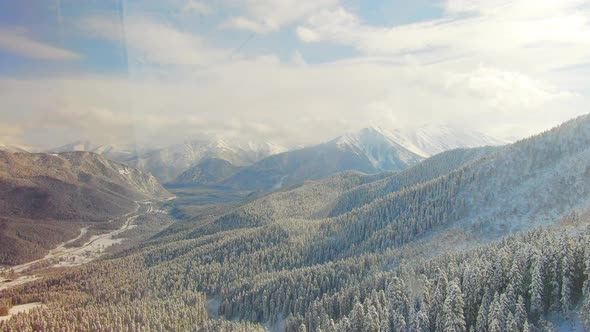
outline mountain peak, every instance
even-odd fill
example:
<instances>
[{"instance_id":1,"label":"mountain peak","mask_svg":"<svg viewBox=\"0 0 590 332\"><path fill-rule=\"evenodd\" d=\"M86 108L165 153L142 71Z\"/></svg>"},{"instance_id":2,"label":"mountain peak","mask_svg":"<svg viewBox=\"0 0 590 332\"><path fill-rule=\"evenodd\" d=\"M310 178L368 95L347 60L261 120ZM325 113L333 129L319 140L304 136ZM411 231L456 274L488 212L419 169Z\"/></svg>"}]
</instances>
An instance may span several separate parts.
<instances>
[{"instance_id":1,"label":"mountain peak","mask_svg":"<svg viewBox=\"0 0 590 332\"><path fill-rule=\"evenodd\" d=\"M358 155L367 158L375 169L381 171L404 168L402 165L408 166L419 162L422 158L418 155L410 151L390 138L383 129L376 127L366 127L355 132L351 132L343 135L328 143L336 145L338 149L343 150L349 149Z\"/></svg>"}]
</instances>

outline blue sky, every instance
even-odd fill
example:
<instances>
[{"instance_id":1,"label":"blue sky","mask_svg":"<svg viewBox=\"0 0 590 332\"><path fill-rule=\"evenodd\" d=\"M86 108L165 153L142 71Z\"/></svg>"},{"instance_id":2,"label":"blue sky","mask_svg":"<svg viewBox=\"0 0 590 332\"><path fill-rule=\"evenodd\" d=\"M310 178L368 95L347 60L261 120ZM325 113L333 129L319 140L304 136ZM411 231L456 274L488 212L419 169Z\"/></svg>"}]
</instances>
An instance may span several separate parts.
<instances>
[{"instance_id":1,"label":"blue sky","mask_svg":"<svg viewBox=\"0 0 590 332\"><path fill-rule=\"evenodd\" d=\"M31 39L74 52L81 57L75 61L49 62L0 49L1 73L16 76L45 74L58 72L105 73L127 73L126 44L93 37L80 30L79 18L101 16L120 21L120 28L124 29L126 16L147 16L186 32L206 36L208 41L212 46L233 50L241 55L252 56L271 53L278 56L285 61L290 59L295 51L300 50L306 54L306 61L310 63L321 63L361 55L351 47L340 45L320 45L304 43L296 37L296 22L287 23L285 27L271 33L258 34L246 29L232 29L222 28L223 23L232 17L240 15L240 8L224 5L220 2L204 5L206 13L202 13L195 9L191 12L185 8L193 2L180 2L172 3L165 1L29 1L0 3L0 21L5 29L24 29ZM443 4L439 1L416 0L418 1L347 0L342 5L356 12L363 21L379 26L395 26L439 18L443 13Z\"/></svg>"},{"instance_id":2,"label":"blue sky","mask_svg":"<svg viewBox=\"0 0 590 332\"><path fill-rule=\"evenodd\" d=\"M587 73L590 69L590 7L587 1L475 0L406 1L366 0L259 0L39 1L0 1L0 88L4 110L0 115L0 143L55 145L83 138L103 143L137 141L170 143L206 132L278 141L288 144L315 143L363 126L378 125L389 129L437 124L465 127L499 137L522 137L539 131L586 112L590 83Z\"/></svg>"}]
</instances>

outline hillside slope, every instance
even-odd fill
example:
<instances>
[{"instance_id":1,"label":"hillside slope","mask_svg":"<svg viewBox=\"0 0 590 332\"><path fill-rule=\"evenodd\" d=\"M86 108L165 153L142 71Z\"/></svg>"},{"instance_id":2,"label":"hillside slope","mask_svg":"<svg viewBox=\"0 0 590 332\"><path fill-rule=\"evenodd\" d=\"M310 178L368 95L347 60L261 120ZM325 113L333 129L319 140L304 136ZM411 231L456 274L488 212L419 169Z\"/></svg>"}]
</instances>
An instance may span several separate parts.
<instances>
[{"instance_id":1,"label":"hillside slope","mask_svg":"<svg viewBox=\"0 0 590 332\"><path fill-rule=\"evenodd\" d=\"M15 263L41 255L47 249L60 242L78 235L78 228L84 223L102 223L135 210L136 206L135 201L150 199L167 199L173 196L163 188L153 176L124 165L118 164L96 154L87 152L72 152L57 154L46 154L14 153L0 152L0 244L0 263Z\"/></svg>"},{"instance_id":2,"label":"hillside slope","mask_svg":"<svg viewBox=\"0 0 590 332\"><path fill-rule=\"evenodd\" d=\"M398 191L403 188L408 187L443 176L464 166L494 153L501 151L502 147L485 147L481 148L459 149L443 152L425 160L421 163L401 172L396 173L383 179L365 184L354 188L342 194L338 199L333 209L330 213L330 216L336 216L369 203L390 193Z\"/></svg>"},{"instance_id":3,"label":"hillside slope","mask_svg":"<svg viewBox=\"0 0 590 332\"><path fill-rule=\"evenodd\" d=\"M359 196L360 204L349 199L348 204L360 206L325 223L317 236L322 248L311 249L348 255L360 250L377 250L410 242L425 235L430 230L447 226L460 227L493 238L513 232L528 230L538 226L550 224L575 209L584 209L590 206L590 116L584 116L566 123L550 131L516 143L466 165L446 175L389 193L383 192L384 196L378 197L363 206L364 198Z\"/></svg>"},{"instance_id":4,"label":"hillside slope","mask_svg":"<svg viewBox=\"0 0 590 332\"><path fill-rule=\"evenodd\" d=\"M182 185L201 184L205 185L212 184L217 184L234 175L240 168L235 166L228 161L221 159L212 158L212 159L203 160L196 165L189 168L169 183L175 185Z\"/></svg>"}]
</instances>

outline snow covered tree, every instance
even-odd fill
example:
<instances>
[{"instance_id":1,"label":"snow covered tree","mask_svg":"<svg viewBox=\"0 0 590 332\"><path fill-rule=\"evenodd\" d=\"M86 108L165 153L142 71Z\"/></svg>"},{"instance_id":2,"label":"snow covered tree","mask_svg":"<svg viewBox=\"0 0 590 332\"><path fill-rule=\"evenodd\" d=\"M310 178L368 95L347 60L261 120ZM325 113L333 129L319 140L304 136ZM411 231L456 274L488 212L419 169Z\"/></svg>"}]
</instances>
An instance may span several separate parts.
<instances>
[{"instance_id":1,"label":"snow covered tree","mask_svg":"<svg viewBox=\"0 0 590 332\"><path fill-rule=\"evenodd\" d=\"M449 283L447 295L443 305L442 318L442 324L444 327L444 331L455 332L462 332L466 331L466 324L464 314L464 301L462 292L457 279L456 279Z\"/></svg>"}]
</instances>

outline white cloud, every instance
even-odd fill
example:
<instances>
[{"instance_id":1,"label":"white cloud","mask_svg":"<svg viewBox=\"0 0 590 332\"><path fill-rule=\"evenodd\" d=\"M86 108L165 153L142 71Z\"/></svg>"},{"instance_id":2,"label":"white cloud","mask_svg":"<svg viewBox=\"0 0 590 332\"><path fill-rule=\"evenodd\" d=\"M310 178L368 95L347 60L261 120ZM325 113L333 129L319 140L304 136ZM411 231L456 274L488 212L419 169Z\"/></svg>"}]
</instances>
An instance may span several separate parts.
<instances>
[{"instance_id":1,"label":"white cloud","mask_svg":"<svg viewBox=\"0 0 590 332\"><path fill-rule=\"evenodd\" d=\"M80 55L74 52L61 48L57 47L35 40L27 35L24 31L16 29L0 29L0 49L22 56L35 59L62 61L67 60L76 60L80 58Z\"/></svg>"},{"instance_id":2,"label":"white cloud","mask_svg":"<svg viewBox=\"0 0 590 332\"><path fill-rule=\"evenodd\" d=\"M43 137L43 143L50 137L61 140L55 144L82 138L108 143L134 140L163 143L181 141L198 133L209 132L268 139L283 144L316 143L364 126L379 125L390 129L432 123L447 123L464 126L501 136L527 135L545 129L582 112L584 99L517 73L486 67L459 73L429 66L403 66L371 60L305 66L280 62L272 55L248 60L242 59L209 69L205 75L187 72L168 80L115 78L64 78L17 81L0 81L3 105L11 109L24 110L18 114L1 114L0 123L28 123L27 132ZM37 98L26 98L33 93ZM31 140L22 143L39 143Z\"/></svg>"},{"instance_id":3,"label":"white cloud","mask_svg":"<svg viewBox=\"0 0 590 332\"><path fill-rule=\"evenodd\" d=\"M297 27L296 32L297 35L299 39L305 42L315 42L320 40L320 38L318 34L313 30L309 28L299 26L301 27Z\"/></svg>"},{"instance_id":4,"label":"white cloud","mask_svg":"<svg viewBox=\"0 0 590 332\"><path fill-rule=\"evenodd\" d=\"M579 7L580 0L553 1L549 0L534 1L530 0L509 1L462 1L454 0L447 2L447 16L440 19L392 27L373 26L362 22L356 15L342 8L325 10L310 17L298 30L300 39L305 42L316 41L324 41L353 46L366 55L378 55L397 56L410 54L423 63L461 59L514 69L522 69L534 71L549 70L590 60L590 8Z\"/></svg>"},{"instance_id":5,"label":"white cloud","mask_svg":"<svg viewBox=\"0 0 590 332\"><path fill-rule=\"evenodd\" d=\"M222 27L240 29L254 32L262 34L279 30L283 26L294 23L319 10L336 6L339 0L226 0L227 4L240 8L244 13L244 15L229 18L226 22L222 23Z\"/></svg>"},{"instance_id":6,"label":"white cloud","mask_svg":"<svg viewBox=\"0 0 590 332\"><path fill-rule=\"evenodd\" d=\"M147 17L129 16L121 20L113 17L96 16L83 18L78 24L84 32L92 34L96 37L123 43L122 47L126 47L130 63L164 65L208 65L222 59L228 54L206 46L202 38L190 33L181 31L170 25L158 22Z\"/></svg>"},{"instance_id":7,"label":"white cloud","mask_svg":"<svg viewBox=\"0 0 590 332\"><path fill-rule=\"evenodd\" d=\"M496 69L480 66L477 70L467 73L459 73L451 74L446 81L446 88L465 92L486 102L488 108L501 111L505 110L528 109L550 102L560 99L567 99L575 97L573 93L566 91L553 91L550 87L546 87L541 83L535 81L521 73L501 71Z\"/></svg>"},{"instance_id":8,"label":"white cloud","mask_svg":"<svg viewBox=\"0 0 590 332\"><path fill-rule=\"evenodd\" d=\"M272 22L265 22L263 23L240 16L236 17L233 17L224 22L222 25L223 28L230 28L250 31L258 33L263 33L275 30L279 27L272 25L271 26Z\"/></svg>"},{"instance_id":9,"label":"white cloud","mask_svg":"<svg viewBox=\"0 0 590 332\"><path fill-rule=\"evenodd\" d=\"M379 125L390 129L436 123L464 126L503 137L533 134L587 111L588 97L571 91L569 87L588 87L589 79L577 77L577 71L553 71L558 67L588 62L587 12L572 4L550 7L545 1L529 13L512 3L465 2L447 3L447 18L396 27L376 27L367 24L351 12L341 9L319 11L299 10L307 14L282 14L280 8L266 19L261 13L290 2L265 1L236 1L250 9L242 14L244 29L268 32L312 14L296 31L299 38L307 42L327 42L349 45L358 49L361 56L321 64L307 63L305 48L293 52L292 57L284 61L269 52L248 57L212 47L204 37L146 17L130 16L120 20L104 17L82 19L80 26L95 37L121 43L129 51L131 75L123 77L58 77L22 80L0 80L0 99L4 108L21 111L0 113L0 123L21 124L30 145L55 139L51 146L86 137L101 143L137 140L170 144L204 132L210 132L268 139L283 144L312 144L368 125ZM544 23L553 23L552 32L539 27ZM329 8L334 4L327 0L322 8Z\"/></svg>"}]
</instances>

